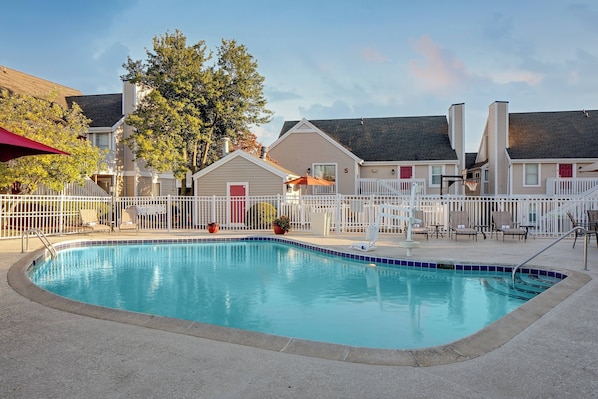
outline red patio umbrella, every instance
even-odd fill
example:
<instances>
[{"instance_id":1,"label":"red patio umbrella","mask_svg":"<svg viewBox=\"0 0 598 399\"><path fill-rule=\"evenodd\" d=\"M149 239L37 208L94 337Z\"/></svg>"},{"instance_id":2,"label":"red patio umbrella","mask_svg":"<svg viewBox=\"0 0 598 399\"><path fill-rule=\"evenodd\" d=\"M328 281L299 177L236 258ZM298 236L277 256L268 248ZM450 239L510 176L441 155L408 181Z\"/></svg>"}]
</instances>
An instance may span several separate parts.
<instances>
[{"instance_id":1,"label":"red patio umbrella","mask_svg":"<svg viewBox=\"0 0 598 399\"><path fill-rule=\"evenodd\" d=\"M68 153L57 149L19 135L13 133L1 127L0 128L0 161L5 162L15 158L32 155L51 154L56 154L71 155Z\"/></svg>"}]
</instances>

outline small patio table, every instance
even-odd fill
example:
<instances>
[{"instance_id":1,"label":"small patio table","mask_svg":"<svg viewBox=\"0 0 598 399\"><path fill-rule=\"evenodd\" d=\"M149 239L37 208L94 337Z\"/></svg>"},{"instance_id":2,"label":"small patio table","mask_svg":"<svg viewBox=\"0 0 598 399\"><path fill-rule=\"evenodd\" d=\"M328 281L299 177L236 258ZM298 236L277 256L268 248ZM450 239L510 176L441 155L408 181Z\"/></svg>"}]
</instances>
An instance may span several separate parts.
<instances>
[{"instance_id":1,"label":"small patio table","mask_svg":"<svg viewBox=\"0 0 598 399\"><path fill-rule=\"evenodd\" d=\"M436 237L437 240L439 238L439 234L440 230L439 230L441 226L444 226L444 224L431 224L431 227L432 225L435 229L435 233Z\"/></svg>"}]
</instances>

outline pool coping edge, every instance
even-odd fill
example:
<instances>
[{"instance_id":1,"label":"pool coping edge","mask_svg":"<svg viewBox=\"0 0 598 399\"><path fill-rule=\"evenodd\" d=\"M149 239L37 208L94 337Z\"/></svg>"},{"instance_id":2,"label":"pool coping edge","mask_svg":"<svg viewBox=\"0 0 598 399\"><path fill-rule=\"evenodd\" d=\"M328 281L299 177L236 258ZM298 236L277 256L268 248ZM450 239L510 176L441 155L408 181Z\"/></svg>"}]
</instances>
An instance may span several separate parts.
<instances>
[{"instance_id":1,"label":"pool coping edge","mask_svg":"<svg viewBox=\"0 0 598 399\"><path fill-rule=\"evenodd\" d=\"M40 249L25 256L8 269L7 278L9 285L22 296L45 306L83 316L213 340L232 343L291 354L357 363L383 365L421 367L450 364L475 358L498 348L505 344L592 279L588 274L570 269L563 271L567 276L548 290L533 298L505 316L473 334L457 341L441 346L419 349L401 350L365 348L296 339L178 319L150 315L87 304L62 297L40 288L29 279L27 272L31 266L50 255L46 249ZM90 240L74 240L60 243L59 248L81 245L89 245ZM114 242L122 242L122 240L101 240L105 243ZM180 242L190 240L171 240ZM140 239L135 241L153 241ZM295 243L291 240L279 240ZM194 240L193 242L209 240Z\"/></svg>"}]
</instances>

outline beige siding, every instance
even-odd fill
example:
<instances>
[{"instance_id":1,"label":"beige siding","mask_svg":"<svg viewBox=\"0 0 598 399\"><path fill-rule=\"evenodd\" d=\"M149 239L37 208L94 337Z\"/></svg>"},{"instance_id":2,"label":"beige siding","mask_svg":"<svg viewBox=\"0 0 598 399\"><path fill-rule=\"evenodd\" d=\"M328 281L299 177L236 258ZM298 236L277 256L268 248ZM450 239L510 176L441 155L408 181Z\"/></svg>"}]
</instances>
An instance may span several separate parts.
<instances>
[{"instance_id":1,"label":"beige siding","mask_svg":"<svg viewBox=\"0 0 598 399\"><path fill-rule=\"evenodd\" d=\"M127 196L134 196L136 195L135 190L135 177L133 176L125 176L124 179L124 190L122 195Z\"/></svg>"},{"instance_id":2,"label":"beige siding","mask_svg":"<svg viewBox=\"0 0 598 399\"><path fill-rule=\"evenodd\" d=\"M366 166L362 166L360 169L360 178L381 179L399 179L399 167L395 165L385 165L377 166L370 165ZM395 174L393 176L392 172L393 168L395 170ZM407 166L406 164L402 166Z\"/></svg>"},{"instance_id":3,"label":"beige siding","mask_svg":"<svg viewBox=\"0 0 598 399\"><path fill-rule=\"evenodd\" d=\"M533 195L537 194L541 195L546 194L547 190L546 183L546 179L558 177L557 176L558 165L554 163L540 163L540 186L536 187L524 186L524 163L514 163L512 166L513 171L512 176L513 181L512 184L512 190L513 194L526 194ZM536 162L528 162L531 163L538 163Z\"/></svg>"},{"instance_id":4,"label":"beige siding","mask_svg":"<svg viewBox=\"0 0 598 399\"><path fill-rule=\"evenodd\" d=\"M176 180L174 179L160 179L161 189L161 194L159 195L178 195L178 189L176 186Z\"/></svg>"},{"instance_id":5,"label":"beige siding","mask_svg":"<svg viewBox=\"0 0 598 399\"><path fill-rule=\"evenodd\" d=\"M305 175L308 168L311 168L313 164L336 164L337 168L337 192L343 194L354 194L355 190L356 162L349 156L319 134L315 132L299 132L292 133L270 150L270 156L274 159L283 167L300 175Z\"/></svg>"},{"instance_id":6,"label":"beige siding","mask_svg":"<svg viewBox=\"0 0 598 399\"><path fill-rule=\"evenodd\" d=\"M282 178L268 170L241 157L236 157L196 180L197 187L197 191L198 196L215 195L220 196L227 195L227 182L247 182L249 185L249 195L253 196L283 194L284 188Z\"/></svg>"}]
</instances>

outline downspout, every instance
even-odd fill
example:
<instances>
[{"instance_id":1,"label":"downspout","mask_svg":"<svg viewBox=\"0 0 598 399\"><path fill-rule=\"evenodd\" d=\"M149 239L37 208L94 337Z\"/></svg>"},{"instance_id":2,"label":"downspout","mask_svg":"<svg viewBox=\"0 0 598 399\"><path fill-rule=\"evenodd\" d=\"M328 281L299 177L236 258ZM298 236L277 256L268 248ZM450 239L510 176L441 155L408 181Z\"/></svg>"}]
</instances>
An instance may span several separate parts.
<instances>
[{"instance_id":1,"label":"downspout","mask_svg":"<svg viewBox=\"0 0 598 399\"><path fill-rule=\"evenodd\" d=\"M513 185L512 187L513 181L513 170L512 165L513 167L512 161L508 155L509 154L505 154L508 161L508 170L507 177L508 181L507 182L508 192L508 196L511 196L513 193ZM505 148L505 153L507 152Z\"/></svg>"}]
</instances>

